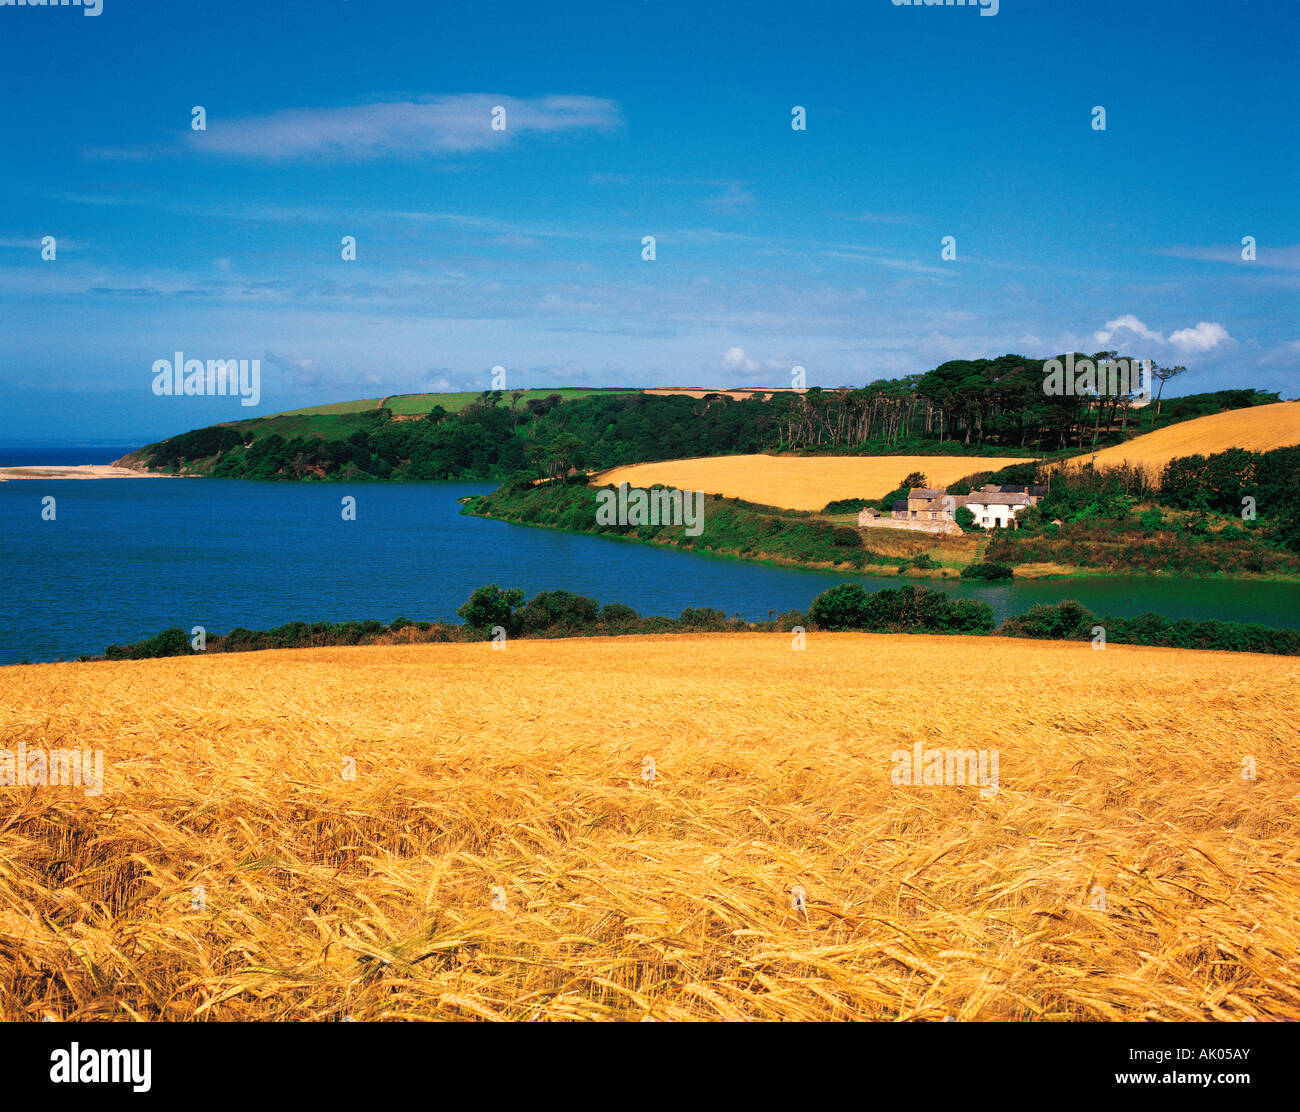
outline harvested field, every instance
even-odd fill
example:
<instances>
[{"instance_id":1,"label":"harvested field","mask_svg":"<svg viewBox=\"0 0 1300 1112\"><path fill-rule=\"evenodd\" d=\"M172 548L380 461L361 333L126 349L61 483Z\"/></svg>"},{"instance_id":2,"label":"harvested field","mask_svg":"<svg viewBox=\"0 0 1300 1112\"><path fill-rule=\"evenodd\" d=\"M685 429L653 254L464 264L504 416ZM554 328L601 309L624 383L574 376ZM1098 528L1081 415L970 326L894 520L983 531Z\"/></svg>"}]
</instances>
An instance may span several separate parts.
<instances>
[{"instance_id":1,"label":"harvested field","mask_svg":"<svg viewBox=\"0 0 1300 1112\"><path fill-rule=\"evenodd\" d=\"M3 669L1 747L104 749L104 793L88 798L81 787L0 787L0 1019L600 1019L1300 1020L1300 684L1293 659L1150 648L976 638L810 634L801 652L786 633L593 639L309 650ZM894 784L891 755L914 746L997 749L999 787ZM979 678L980 697L939 698L925 677Z\"/></svg>"},{"instance_id":2,"label":"harvested field","mask_svg":"<svg viewBox=\"0 0 1300 1112\"><path fill-rule=\"evenodd\" d=\"M647 487L656 483L790 509L819 511L832 501L849 498L879 499L897 488L904 477L913 471L922 473L933 487L943 487L967 475L1028 461L1022 458L954 456L792 456L742 455L695 458L623 466L601 473L595 480L598 484L627 482L633 487Z\"/></svg>"},{"instance_id":3,"label":"harvested field","mask_svg":"<svg viewBox=\"0 0 1300 1112\"><path fill-rule=\"evenodd\" d=\"M1171 459L1195 454L1208 455L1236 447L1260 452L1300 443L1300 400L1229 411L1174 424L1096 453L1095 457L1098 468L1113 467L1127 462L1146 468L1156 479ZM1094 458L1090 453L1071 460L1069 465L1078 466Z\"/></svg>"},{"instance_id":4,"label":"harvested field","mask_svg":"<svg viewBox=\"0 0 1300 1112\"><path fill-rule=\"evenodd\" d=\"M755 397L762 398L785 393L806 394L806 388L774 387L768 388L711 389L699 388L647 388L641 391L643 394L664 396L681 395L699 399L714 395L724 395L734 400L744 400Z\"/></svg>"}]
</instances>

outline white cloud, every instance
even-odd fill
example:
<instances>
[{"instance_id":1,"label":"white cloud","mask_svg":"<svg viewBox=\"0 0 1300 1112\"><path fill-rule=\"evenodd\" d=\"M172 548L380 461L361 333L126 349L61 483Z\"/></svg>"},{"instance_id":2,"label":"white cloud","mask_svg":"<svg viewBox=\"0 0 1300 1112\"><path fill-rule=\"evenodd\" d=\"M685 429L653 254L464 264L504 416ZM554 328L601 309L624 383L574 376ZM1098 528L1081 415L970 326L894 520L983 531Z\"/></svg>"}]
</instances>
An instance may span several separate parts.
<instances>
[{"instance_id":1,"label":"white cloud","mask_svg":"<svg viewBox=\"0 0 1300 1112\"><path fill-rule=\"evenodd\" d=\"M1227 331L1220 323L1201 321L1193 328L1185 328L1172 332L1167 339L1159 332L1149 328L1133 314L1127 314L1106 322L1105 328L1092 333L1094 340L1100 344L1107 344L1122 333L1126 335L1120 338L1125 342L1131 343L1134 337L1163 345L1170 345L1181 354L1202 354L1213 350L1222 344L1234 342Z\"/></svg>"},{"instance_id":2,"label":"white cloud","mask_svg":"<svg viewBox=\"0 0 1300 1112\"><path fill-rule=\"evenodd\" d=\"M1105 329L1094 332L1094 339L1098 344L1108 344L1117 331L1128 331L1144 339L1151 340L1158 343L1164 343L1164 337L1158 332L1148 329L1146 325L1133 314L1126 314L1114 320L1106 322Z\"/></svg>"},{"instance_id":3,"label":"white cloud","mask_svg":"<svg viewBox=\"0 0 1300 1112\"><path fill-rule=\"evenodd\" d=\"M755 361L747 357L743 348L739 346L734 346L727 349L722 358L721 365L726 370L751 372L756 370L758 365Z\"/></svg>"},{"instance_id":4,"label":"white cloud","mask_svg":"<svg viewBox=\"0 0 1300 1112\"><path fill-rule=\"evenodd\" d=\"M1232 339L1226 329L1218 323L1201 321L1193 328L1183 329L1170 334L1169 341L1183 353L1203 353L1212 350L1220 344Z\"/></svg>"},{"instance_id":5,"label":"white cloud","mask_svg":"<svg viewBox=\"0 0 1300 1112\"><path fill-rule=\"evenodd\" d=\"M404 101L323 108L284 109L267 115L230 120L210 120L207 132L184 132L185 142L193 151L276 162L300 160L355 162L397 156L448 156L498 146L529 132L545 133L616 128L623 122L616 102L591 96L550 96L522 99L486 94L457 94ZM107 157L132 158L150 157L150 151L113 149L90 152ZM493 108L499 105L506 109L505 130L492 130Z\"/></svg>"}]
</instances>

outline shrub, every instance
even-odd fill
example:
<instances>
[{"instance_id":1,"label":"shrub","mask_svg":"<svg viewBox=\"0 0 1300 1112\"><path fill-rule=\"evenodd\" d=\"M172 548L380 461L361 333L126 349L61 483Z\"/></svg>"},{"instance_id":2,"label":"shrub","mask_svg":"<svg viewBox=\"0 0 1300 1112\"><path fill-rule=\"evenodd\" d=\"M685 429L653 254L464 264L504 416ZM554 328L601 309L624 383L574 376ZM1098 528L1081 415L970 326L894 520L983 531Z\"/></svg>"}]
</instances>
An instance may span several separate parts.
<instances>
[{"instance_id":1,"label":"shrub","mask_svg":"<svg viewBox=\"0 0 1300 1112\"><path fill-rule=\"evenodd\" d=\"M688 608L684 609L678 619L679 624L690 629L716 629L725 628L728 624L728 618L726 612L719 609L706 607L702 608Z\"/></svg>"},{"instance_id":2,"label":"shrub","mask_svg":"<svg viewBox=\"0 0 1300 1112\"><path fill-rule=\"evenodd\" d=\"M870 500L859 498L850 498L833 501L825 506L822 512L826 514L838 514L859 511L873 504Z\"/></svg>"},{"instance_id":3,"label":"shrub","mask_svg":"<svg viewBox=\"0 0 1300 1112\"><path fill-rule=\"evenodd\" d=\"M111 645L106 648L105 657L110 660L145 659L185 655L191 651L189 637L185 630L178 627L174 627L163 631L149 639L132 645L121 646Z\"/></svg>"},{"instance_id":4,"label":"shrub","mask_svg":"<svg viewBox=\"0 0 1300 1112\"><path fill-rule=\"evenodd\" d=\"M476 588L467 602L458 609L457 614L464 619L466 625L476 630L489 630L495 626L501 626L509 632L516 632L518 625L515 609L523 602L524 592L520 587L503 591L495 584Z\"/></svg>"},{"instance_id":5,"label":"shrub","mask_svg":"<svg viewBox=\"0 0 1300 1112\"><path fill-rule=\"evenodd\" d=\"M955 600L950 609L949 628L951 632L978 634L991 633L995 627L995 622L991 608L986 604L977 600L963 600Z\"/></svg>"},{"instance_id":6,"label":"shrub","mask_svg":"<svg viewBox=\"0 0 1300 1112\"><path fill-rule=\"evenodd\" d=\"M604 605L600 612L599 618L602 623L611 626L624 626L633 624L638 620L639 614L634 608L620 603L609 603Z\"/></svg>"},{"instance_id":7,"label":"shrub","mask_svg":"<svg viewBox=\"0 0 1300 1112\"><path fill-rule=\"evenodd\" d=\"M958 506L954 513L954 519L956 523L963 532L972 532L979 528L973 512L967 506Z\"/></svg>"},{"instance_id":8,"label":"shrub","mask_svg":"<svg viewBox=\"0 0 1300 1112\"><path fill-rule=\"evenodd\" d=\"M859 583L844 583L831 588L814 599L808 611L809 620L820 629L839 631L865 628L868 616L870 596Z\"/></svg>"},{"instance_id":9,"label":"shrub","mask_svg":"<svg viewBox=\"0 0 1300 1112\"><path fill-rule=\"evenodd\" d=\"M986 633L994 628L993 610L984 603L973 600L951 600L946 594L909 585L897 590L887 589L870 594L860 584L842 584L818 595L810 607L809 618L819 629L970 633Z\"/></svg>"},{"instance_id":10,"label":"shrub","mask_svg":"<svg viewBox=\"0 0 1300 1112\"><path fill-rule=\"evenodd\" d=\"M1013 575L1012 567L1001 563L985 561L972 563L961 570L961 578L985 580L992 580L1011 579Z\"/></svg>"},{"instance_id":11,"label":"shrub","mask_svg":"<svg viewBox=\"0 0 1300 1112\"><path fill-rule=\"evenodd\" d=\"M892 511L896 501L907 499L910 487L900 487L886 495L876 503L876 507L883 513L888 513Z\"/></svg>"},{"instance_id":12,"label":"shrub","mask_svg":"<svg viewBox=\"0 0 1300 1112\"><path fill-rule=\"evenodd\" d=\"M525 632L541 632L551 630L588 630L596 624L600 605L595 600L562 590L539 592L516 616L519 628Z\"/></svg>"},{"instance_id":13,"label":"shrub","mask_svg":"<svg viewBox=\"0 0 1300 1112\"><path fill-rule=\"evenodd\" d=\"M1083 639L1089 636L1092 628L1097 622L1095 616L1080 604L1072 600L1066 600L1057 604L1032 606L1027 613L1007 618L998 631L1001 635L1042 639L1065 640Z\"/></svg>"},{"instance_id":14,"label":"shrub","mask_svg":"<svg viewBox=\"0 0 1300 1112\"><path fill-rule=\"evenodd\" d=\"M854 528L846 526L834 527L832 542L836 547L847 548L863 548L863 543L860 533Z\"/></svg>"}]
</instances>

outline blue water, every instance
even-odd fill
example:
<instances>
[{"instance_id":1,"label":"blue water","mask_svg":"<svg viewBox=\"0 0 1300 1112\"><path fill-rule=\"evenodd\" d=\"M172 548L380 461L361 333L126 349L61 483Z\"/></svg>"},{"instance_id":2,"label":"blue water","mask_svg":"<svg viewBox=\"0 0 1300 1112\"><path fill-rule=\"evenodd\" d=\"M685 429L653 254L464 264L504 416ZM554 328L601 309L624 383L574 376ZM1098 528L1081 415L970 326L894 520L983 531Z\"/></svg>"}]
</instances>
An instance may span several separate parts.
<instances>
[{"instance_id":1,"label":"blue water","mask_svg":"<svg viewBox=\"0 0 1300 1112\"><path fill-rule=\"evenodd\" d=\"M0 441L0 468L29 465L69 465L109 464L141 446L139 443L133 444L105 441L90 441L75 443L44 441Z\"/></svg>"},{"instance_id":2,"label":"blue water","mask_svg":"<svg viewBox=\"0 0 1300 1112\"><path fill-rule=\"evenodd\" d=\"M202 627L221 634L236 626L260 630L294 620L451 619L475 587L491 582L535 591L562 588L605 601L625 602L645 614L677 616L686 606L714 606L754 621L789 609L804 609L817 594L845 578L838 574L781 568L462 516L457 498L494 489L493 483L451 483L327 485L161 478L109 480L13 481L0 483L0 664L100 654L108 644L138 640L170 627ZM1100 614L1135 614L1153 610L1171 617L1218 618L1300 628L1300 584L1114 578L991 584L921 582L959 596L985 599L999 619L1038 603L1074 597ZM916 582L889 576L862 578L872 589ZM356 497L356 521L342 520L341 498ZM41 520L42 498L55 497L55 521Z\"/></svg>"}]
</instances>

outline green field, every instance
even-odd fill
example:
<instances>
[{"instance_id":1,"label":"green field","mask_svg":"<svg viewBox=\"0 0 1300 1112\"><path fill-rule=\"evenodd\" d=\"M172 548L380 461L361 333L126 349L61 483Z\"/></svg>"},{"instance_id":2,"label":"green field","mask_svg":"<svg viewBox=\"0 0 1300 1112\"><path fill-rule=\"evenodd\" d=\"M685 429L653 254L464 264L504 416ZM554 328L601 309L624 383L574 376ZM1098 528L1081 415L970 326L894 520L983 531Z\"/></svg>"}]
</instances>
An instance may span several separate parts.
<instances>
[{"instance_id":1,"label":"green field","mask_svg":"<svg viewBox=\"0 0 1300 1112\"><path fill-rule=\"evenodd\" d=\"M270 416L278 417L332 415L354 413L378 408L381 398L370 398L329 404L281 412Z\"/></svg>"},{"instance_id":2,"label":"green field","mask_svg":"<svg viewBox=\"0 0 1300 1112\"><path fill-rule=\"evenodd\" d=\"M440 406L449 413L456 413L481 397L481 392L451 392L447 393L420 393L396 395L386 398L371 398L300 409L274 415L274 417L332 415L355 413L377 408L384 401L395 416L425 415L435 406ZM517 404L521 406L530 400L542 399L558 393L565 401L597 395L640 392L630 388L538 388L524 391ZM511 404L511 391L503 391L502 404Z\"/></svg>"}]
</instances>

